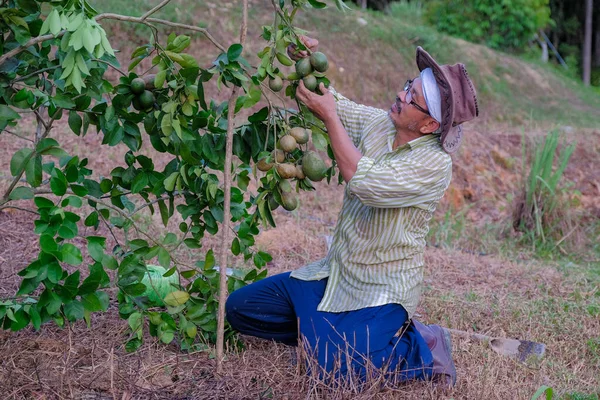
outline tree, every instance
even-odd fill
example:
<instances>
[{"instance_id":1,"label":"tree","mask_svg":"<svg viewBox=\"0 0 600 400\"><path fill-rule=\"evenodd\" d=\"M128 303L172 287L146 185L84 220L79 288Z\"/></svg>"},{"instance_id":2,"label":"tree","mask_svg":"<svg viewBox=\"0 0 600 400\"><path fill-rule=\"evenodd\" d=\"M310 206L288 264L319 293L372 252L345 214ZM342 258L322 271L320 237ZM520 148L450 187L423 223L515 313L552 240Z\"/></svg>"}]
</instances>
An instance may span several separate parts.
<instances>
[{"instance_id":1,"label":"tree","mask_svg":"<svg viewBox=\"0 0 600 400\"><path fill-rule=\"evenodd\" d=\"M289 81L284 94L292 100L301 75L284 71L294 65L285 50L291 43L306 51L293 24L296 13L309 5L318 10L327 5L317 0L273 0L273 25L263 27L264 49L258 53L258 67L252 67L242 54L246 38L247 0L241 4L243 19L239 42L225 46L214 39L206 29L154 18L153 14L171 1L165 0L138 17L96 12L86 0L4 0L0 9L0 133L13 135L26 144L11 157L10 168L11 182L0 198L0 209L34 207L40 250L37 258L19 273L23 281L14 297L0 301L0 320L3 328L17 331L31 324L36 329L49 320L61 326L82 319L90 324L92 313L106 310L110 304L106 288L112 285L118 289L119 312L132 330L125 349L133 351L141 345L146 324L150 334L169 344L177 336L183 349L193 349L207 341L216 343L219 369L225 340L236 341L224 321L224 300L228 292L265 276L269 254L253 249L254 237L262 226L276 225L271 212L280 205L291 211L298 204L290 180L298 190L314 190L299 165L309 144L288 146L285 152L275 147L293 126L312 136L312 145L333 157L322 124L297 102L298 110L289 110L279 92L281 79ZM122 165L115 165L108 177L97 178L86 160L65 151L52 133L56 122L65 119L74 135L82 136L95 127L105 146L127 146L128 150ZM111 45L100 22L107 19L145 24L153 30L152 41L134 50L127 71L120 69ZM155 27L159 25L200 32L209 39L217 53L211 68L203 69L186 50L191 44L190 36L171 34L165 40ZM164 225L177 213L182 220L178 230L159 239L139 226L134 217L143 210L159 213ZM253 261L255 269L245 274L226 277L228 253ZM171 155L171 161L159 171L151 158L139 153L143 141L149 141L155 151ZM174 252L182 246L203 251L195 265L185 265ZM228 102L206 99L205 87L211 83L230 92ZM218 272L213 248L203 250L203 237L221 234ZM234 125L234 117L243 109L254 109L262 99L267 105L253 112L243 124ZM23 114L35 115L35 132L22 136ZM251 193L247 189L255 164L266 173L259 175L257 192ZM146 265L154 259L167 271L156 281ZM143 60L151 60L152 69L140 76L133 71ZM335 162L317 178L330 180L336 173ZM119 82L108 81L106 73L109 67L120 74ZM149 295L157 292L167 309L152 304ZM329 83L324 73L309 72L317 82ZM81 236L81 225L97 231L95 235ZM87 274L80 269L87 255L91 260ZM88 244L83 250L72 242L79 237ZM159 292L167 277L167 294ZM341 0L335 0L339 8L346 7Z\"/></svg>"},{"instance_id":2,"label":"tree","mask_svg":"<svg viewBox=\"0 0 600 400\"><path fill-rule=\"evenodd\" d=\"M591 73L592 57L592 26L593 4L593 0L586 0L585 27L583 50L583 81L584 85L589 86L590 84Z\"/></svg>"},{"instance_id":3,"label":"tree","mask_svg":"<svg viewBox=\"0 0 600 400\"><path fill-rule=\"evenodd\" d=\"M493 0L463 0L451 2L439 0L433 0L426 3L425 19L440 31L478 43L482 43L492 48L506 50L521 51L539 30L545 28L550 22L550 8L547 0L509 0L500 2Z\"/></svg>"}]
</instances>

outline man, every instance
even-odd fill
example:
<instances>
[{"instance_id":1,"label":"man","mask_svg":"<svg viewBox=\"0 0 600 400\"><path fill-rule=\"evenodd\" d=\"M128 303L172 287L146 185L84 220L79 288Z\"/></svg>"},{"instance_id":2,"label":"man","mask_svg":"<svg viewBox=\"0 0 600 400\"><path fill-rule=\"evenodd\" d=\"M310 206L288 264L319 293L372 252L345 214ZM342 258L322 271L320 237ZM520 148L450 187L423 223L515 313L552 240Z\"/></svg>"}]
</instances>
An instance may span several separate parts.
<instances>
[{"instance_id":1,"label":"man","mask_svg":"<svg viewBox=\"0 0 600 400\"><path fill-rule=\"evenodd\" d=\"M456 380L448 333L437 325L426 326L412 319L420 297L423 275L425 238L432 215L450 182L452 163L448 153L456 151L462 139L462 124L478 115L476 92L463 64L439 66L428 53L418 46L416 60L421 75L407 82L388 111L357 104L320 85L321 95L308 91L301 82L295 95L326 125L334 154L346 186L343 204L327 257L292 272L273 276L233 292L226 305L227 319L233 327L243 333L296 346L299 340L319 364L319 376L333 378L353 376L363 379L382 376L395 381L413 379L433 379L444 386L453 386ZM303 36L303 41L308 49L315 52L318 41Z\"/></svg>"}]
</instances>

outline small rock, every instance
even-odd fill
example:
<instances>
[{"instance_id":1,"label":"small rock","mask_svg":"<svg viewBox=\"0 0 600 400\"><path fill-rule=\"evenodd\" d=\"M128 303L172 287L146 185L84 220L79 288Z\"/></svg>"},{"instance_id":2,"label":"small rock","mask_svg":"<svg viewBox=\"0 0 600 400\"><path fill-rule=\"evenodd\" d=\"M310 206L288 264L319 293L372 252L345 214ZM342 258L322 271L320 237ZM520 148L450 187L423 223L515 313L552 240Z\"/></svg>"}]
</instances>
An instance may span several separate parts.
<instances>
[{"instance_id":1,"label":"small rock","mask_svg":"<svg viewBox=\"0 0 600 400\"><path fill-rule=\"evenodd\" d=\"M368 23L364 18L360 17L356 19L358 20L357 21L360 26L366 26Z\"/></svg>"},{"instance_id":2,"label":"small rock","mask_svg":"<svg viewBox=\"0 0 600 400\"><path fill-rule=\"evenodd\" d=\"M560 131L567 134L571 134L575 132L575 129L571 126L562 126L561 128L560 126Z\"/></svg>"}]
</instances>

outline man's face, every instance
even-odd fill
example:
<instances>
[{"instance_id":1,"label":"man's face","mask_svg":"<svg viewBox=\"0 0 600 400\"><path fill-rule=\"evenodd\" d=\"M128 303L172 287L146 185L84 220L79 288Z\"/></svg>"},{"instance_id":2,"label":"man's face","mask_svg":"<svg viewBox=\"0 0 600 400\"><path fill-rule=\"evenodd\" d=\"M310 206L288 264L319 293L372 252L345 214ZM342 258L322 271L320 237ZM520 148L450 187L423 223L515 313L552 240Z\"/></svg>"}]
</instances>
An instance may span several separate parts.
<instances>
[{"instance_id":1,"label":"man's face","mask_svg":"<svg viewBox=\"0 0 600 400\"><path fill-rule=\"evenodd\" d=\"M424 96L420 77L416 77L408 86L407 90L398 91L396 102L390 107L389 115L397 129L408 130L415 132L420 132L420 129L430 118Z\"/></svg>"}]
</instances>

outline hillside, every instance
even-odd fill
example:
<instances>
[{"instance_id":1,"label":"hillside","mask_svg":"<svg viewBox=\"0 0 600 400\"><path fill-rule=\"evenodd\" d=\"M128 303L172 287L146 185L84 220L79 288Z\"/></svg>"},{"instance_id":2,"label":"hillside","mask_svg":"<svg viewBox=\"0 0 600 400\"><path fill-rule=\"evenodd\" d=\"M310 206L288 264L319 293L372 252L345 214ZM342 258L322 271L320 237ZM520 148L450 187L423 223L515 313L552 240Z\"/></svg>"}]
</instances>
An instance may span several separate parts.
<instances>
[{"instance_id":1,"label":"hillside","mask_svg":"<svg viewBox=\"0 0 600 400\"><path fill-rule=\"evenodd\" d=\"M597 400L600 393L600 242L600 180L595 172L600 168L600 92L584 87L549 66L442 35L421 23L419 9L399 3L389 15L359 10L343 14L333 8L299 14L297 23L320 42L320 49L330 57L329 77L338 91L361 103L388 109L403 81L418 73L414 60L415 47L421 45L441 63L464 62L477 87L481 111L480 119L467 125L465 144L453 158L453 181L433 220L426 255L426 282L418 317L425 322L496 336L538 341L547 345L547 356L540 362L524 365L500 356L481 344L453 336L454 355L459 375L457 387L446 395L434 392L429 384L417 383L383 389L376 382L359 393L356 387L327 388L323 382L306 377L291 348L246 338L246 352L228 354L223 375L214 374L214 355L208 350L182 354L173 343L168 347L148 336L145 345L133 355L124 351L128 321L120 320L113 297L108 313L92 317L91 329L81 322L62 329L48 323L37 332L29 328L17 333L0 330L0 390L9 399L49 398L106 399L437 399L529 399L541 385L552 386L560 399ZM523 151L554 128L560 131L565 142L578 144L565 173L567 206L564 214L575 221L573 232L547 254L523 244L522 237L512 229L512 212L528 166ZM315 191L301 194L301 208L292 212L276 210L277 228L262 231L256 246L271 253L274 260L268 264L269 274L288 271L326 254L325 236L332 234L343 195L343 186L321 182ZM33 232L34 216L22 210L0 210L0 295L14 295L20 279L16 274L36 255L38 238ZM235 42L241 20L237 2L175 0L155 17L203 26L222 44ZM66 121L59 122L56 134L67 150L90 160L90 166L101 175L122 162L126 147L101 148L102 137L93 132L78 138L70 133ZM134 47L146 43L150 30L145 27L107 21L104 25L124 67ZM253 63L253 55L262 48L261 25L272 23L269 1L251 0L248 40L244 55ZM98 11L138 15L149 8L147 0L95 0ZM11 155L23 145L13 136L0 135L0 178L8 171ZM192 53L208 66L219 53L201 34L193 34ZM166 232L157 215L146 214L142 222L159 236ZM194 263L195 253L181 250L180 259ZM229 93L210 88L211 95L224 100ZM203 245L205 249L219 245L214 238ZM152 153L158 166L164 156Z\"/></svg>"}]
</instances>

